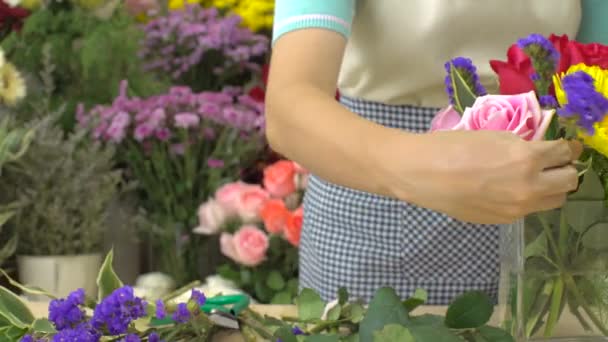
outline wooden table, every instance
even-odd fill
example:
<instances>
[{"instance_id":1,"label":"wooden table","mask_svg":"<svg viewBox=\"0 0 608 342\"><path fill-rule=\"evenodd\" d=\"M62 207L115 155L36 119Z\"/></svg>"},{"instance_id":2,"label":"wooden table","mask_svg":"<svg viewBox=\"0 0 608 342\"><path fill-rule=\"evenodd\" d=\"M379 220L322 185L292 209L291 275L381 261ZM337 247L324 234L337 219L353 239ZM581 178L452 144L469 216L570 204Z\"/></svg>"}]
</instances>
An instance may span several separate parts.
<instances>
[{"instance_id":1,"label":"wooden table","mask_svg":"<svg viewBox=\"0 0 608 342\"><path fill-rule=\"evenodd\" d=\"M283 316L288 316L292 317L297 316L296 306L287 305L252 305L251 308L259 313L279 318ZM577 333L585 335L574 317L566 310L565 310L560 321L560 325L556 327L556 337L563 336L572 336ZM212 342L245 342L239 333L231 333L228 332L217 335ZM447 307L435 306L419 307L414 313L415 315L424 314L431 314L444 315ZM36 317L47 317L48 303L34 302L28 304ZM495 324L499 320L497 309L491 322Z\"/></svg>"}]
</instances>

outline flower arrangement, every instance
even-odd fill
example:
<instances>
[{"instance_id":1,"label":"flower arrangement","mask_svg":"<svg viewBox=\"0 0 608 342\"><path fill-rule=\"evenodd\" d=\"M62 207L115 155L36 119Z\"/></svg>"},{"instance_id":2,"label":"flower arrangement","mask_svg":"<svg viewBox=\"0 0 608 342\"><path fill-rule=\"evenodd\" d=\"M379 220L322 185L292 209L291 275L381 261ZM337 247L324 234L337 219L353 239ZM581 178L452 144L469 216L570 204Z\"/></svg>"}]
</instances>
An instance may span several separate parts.
<instances>
[{"instance_id":1,"label":"flower arrangement","mask_svg":"<svg viewBox=\"0 0 608 342\"><path fill-rule=\"evenodd\" d=\"M189 228L196 224L196 208L220 183L238 176L243 166L248 164L260 149L262 140L261 129L265 122L259 103L231 88L221 92L210 92L196 93L186 87L172 87L167 93L145 98L127 96L128 85L126 81L121 84L119 95L110 106L97 106L88 111L81 110L78 114L79 122L84 125L93 125L92 138L117 146L119 161L127 167L132 178L138 182L143 205L153 221L158 227L150 232L155 246L161 253L162 270L170 273L180 283L199 278L197 266L200 251Z\"/></svg>"},{"instance_id":2,"label":"flower arrangement","mask_svg":"<svg viewBox=\"0 0 608 342\"><path fill-rule=\"evenodd\" d=\"M290 304L297 294L298 288L298 250L303 214L301 203L308 173L292 161L280 160L264 168L263 185L234 182L223 185L216 191L214 196L201 205L198 210L199 224L193 231L199 235L221 234L220 241L222 253L231 260L231 264L227 264L219 268L219 275L233 282L247 293L252 293L257 300L263 303Z\"/></svg>"},{"instance_id":3,"label":"flower arrangement","mask_svg":"<svg viewBox=\"0 0 608 342\"><path fill-rule=\"evenodd\" d=\"M460 57L446 63L446 86L451 104L433 119L432 129L501 130L510 131L526 140L578 139L584 143L586 149L578 162L581 180L577 191L572 193L562 208L532 215L514 225L504 234L522 245L523 253L514 261L512 279L517 279L512 286L510 319L506 323L523 341L538 333L551 338L566 308L579 320L582 329L601 336L608 336L608 327L605 320L608 308L605 299L608 282L606 278L606 232L608 217L606 207L608 179L608 91L605 84L608 74L608 47L597 44L585 45L562 36L533 34L520 40L508 50L508 61L490 61L499 78L501 95L487 95L480 84L471 60ZM518 250L516 246L502 246L508 250Z\"/></svg>"},{"instance_id":4,"label":"flower arrangement","mask_svg":"<svg viewBox=\"0 0 608 342\"><path fill-rule=\"evenodd\" d=\"M337 342L356 341L489 341L512 342L513 338L507 332L487 325L494 309L491 300L481 292L466 293L453 301L444 317L433 315L414 316L411 312L424 303L426 296L425 291L418 291L409 299L402 301L391 288L383 288L378 290L367 308L355 299L349 299L348 293L342 289L338 291L339 299L330 304L326 303L312 290L304 289L297 298L298 316L283 320L277 318L262 316L253 309L247 308L238 315L226 314L224 318L236 322L246 340L251 341L263 340L288 342L317 340ZM48 318L35 318L24 302L14 293L0 286L0 317L7 318L0 321L0 337L13 341L28 342L49 342L72 341L86 342L115 341L133 342L144 341L199 341L204 342L216 340L216 333L223 329L202 309L207 302L212 302L214 298L206 298L204 294L189 288L179 291L178 295L190 292L187 302L177 302L170 296L152 303L136 296L132 288L123 285L112 269L113 253L109 252L101 268L97 280L100 290L95 298L79 289L64 298L52 298ZM26 293L45 294L44 290L28 288L8 278L11 284ZM171 323L160 325L154 324L155 320L168 318Z\"/></svg>"},{"instance_id":5,"label":"flower arrangement","mask_svg":"<svg viewBox=\"0 0 608 342\"><path fill-rule=\"evenodd\" d=\"M192 5L179 10L169 12L167 15L154 18L145 25L145 35L139 55L145 61L144 68L151 71L168 74L175 83L189 86L196 91L211 90L216 91L228 85L242 85L249 79L252 72L258 72L260 68L252 59L264 57L267 53L269 46L268 37L252 33L249 29L240 27L241 18L235 15L221 16L218 10L214 8L207 9Z\"/></svg>"}]
</instances>

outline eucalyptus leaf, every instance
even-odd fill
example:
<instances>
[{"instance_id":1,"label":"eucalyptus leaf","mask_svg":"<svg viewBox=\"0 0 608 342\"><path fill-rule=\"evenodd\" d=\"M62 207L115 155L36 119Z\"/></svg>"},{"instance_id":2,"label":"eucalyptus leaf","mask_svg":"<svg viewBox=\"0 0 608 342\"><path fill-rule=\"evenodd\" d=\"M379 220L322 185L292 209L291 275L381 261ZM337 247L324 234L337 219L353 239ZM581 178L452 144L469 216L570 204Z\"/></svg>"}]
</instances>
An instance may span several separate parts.
<instances>
[{"instance_id":1,"label":"eucalyptus leaf","mask_svg":"<svg viewBox=\"0 0 608 342\"><path fill-rule=\"evenodd\" d=\"M98 292L98 300L101 301L117 289L124 285L115 272L113 268L113 250L110 250L107 255L102 265L98 274L97 280Z\"/></svg>"},{"instance_id":2,"label":"eucalyptus leaf","mask_svg":"<svg viewBox=\"0 0 608 342\"><path fill-rule=\"evenodd\" d=\"M404 301L403 304L408 311L410 312L412 311L419 306L425 303L428 299L428 294L426 290L422 289L416 289L413 295L409 298Z\"/></svg>"},{"instance_id":3,"label":"eucalyptus leaf","mask_svg":"<svg viewBox=\"0 0 608 342\"><path fill-rule=\"evenodd\" d=\"M595 223L599 222L605 215L606 211L606 203L602 200L570 200L565 203L563 208L567 222L575 232L581 233Z\"/></svg>"},{"instance_id":4,"label":"eucalyptus leaf","mask_svg":"<svg viewBox=\"0 0 608 342\"><path fill-rule=\"evenodd\" d=\"M374 332L374 342L398 341L401 342L414 342L414 339L408 329L401 325L395 324L386 325L382 330Z\"/></svg>"},{"instance_id":5,"label":"eucalyptus leaf","mask_svg":"<svg viewBox=\"0 0 608 342\"><path fill-rule=\"evenodd\" d=\"M569 196L569 199L574 200L604 200L605 196L604 189L599 176L591 167L583 176L583 180L579 186L578 190Z\"/></svg>"},{"instance_id":6,"label":"eucalyptus leaf","mask_svg":"<svg viewBox=\"0 0 608 342\"><path fill-rule=\"evenodd\" d=\"M310 320L319 319L322 317L326 303L322 299L316 292L310 289L303 289L298 297L296 301L298 309L299 318L303 320Z\"/></svg>"},{"instance_id":7,"label":"eucalyptus leaf","mask_svg":"<svg viewBox=\"0 0 608 342\"><path fill-rule=\"evenodd\" d=\"M361 342L371 342L374 338L374 332L383 329L386 325L393 324L407 325L409 322L408 312L402 304L400 299L393 288L380 288L375 294L370 303L366 315L360 324L359 331Z\"/></svg>"},{"instance_id":8,"label":"eucalyptus leaf","mask_svg":"<svg viewBox=\"0 0 608 342\"><path fill-rule=\"evenodd\" d=\"M484 325L490 320L494 307L490 298L485 292L479 291L473 291L464 294L455 299L452 304L448 307L445 322L448 327L454 329L470 329L477 328Z\"/></svg>"},{"instance_id":9,"label":"eucalyptus leaf","mask_svg":"<svg viewBox=\"0 0 608 342\"><path fill-rule=\"evenodd\" d=\"M585 247L596 250L608 250L608 223L604 222L599 223L595 224L590 228L589 228L582 238L582 242Z\"/></svg>"}]
</instances>

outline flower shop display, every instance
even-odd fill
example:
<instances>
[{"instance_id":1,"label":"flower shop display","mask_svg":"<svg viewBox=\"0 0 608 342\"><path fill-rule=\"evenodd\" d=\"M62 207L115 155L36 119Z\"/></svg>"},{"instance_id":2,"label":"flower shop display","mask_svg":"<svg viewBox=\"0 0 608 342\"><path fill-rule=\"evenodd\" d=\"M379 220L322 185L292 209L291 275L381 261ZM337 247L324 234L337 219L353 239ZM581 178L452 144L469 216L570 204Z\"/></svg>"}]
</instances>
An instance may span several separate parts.
<instances>
[{"instance_id":1,"label":"flower shop display","mask_svg":"<svg viewBox=\"0 0 608 342\"><path fill-rule=\"evenodd\" d=\"M103 7L111 1L101 0L68 0L64 1L48 0L23 20L23 28L18 32L11 32L0 44L7 54L28 77L32 85L28 97L34 100L42 95L40 72L49 61L53 66L50 74L56 83L52 93L52 110L66 107L60 124L67 130L71 130L75 124L74 111L78 103L82 103L86 106L103 103L110 103L117 95L118 85L122 79L128 79L131 91L139 96L149 96L168 89L161 76L146 72L142 67L142 62L137 56L144 33L136 20L131 17L122 6L118 6L109 16L102 18L89 8Z\"/></svg>"},{"instance_id":2,"label":"flower shop display","mask_svg":"<svg viewBox=\"0 0 608 342\"><path fill-rule=\"evenodd\" d=\"M61 113L49 113L46 109L40 112L34 124L36 132L27 151L21 158L5 168L0 178L0 191L2 195L19 202L19 206L8 224L18 236L17 259L21 281L32 285L43 286L57 295L65 295L77 285L90 290L94 289L95 274L90 272L100 266L103 249L103 240L109 203L117 197L122 179L122 172L114 170L113 150L90 141L86 130L78 130L65 138L63 130L53 123Z\"/></svg>"},{"instance_id":3,"label":"flower shop display","mask_svg":"<svg viewBox=\"0 0 608 342\"><path fill-rule=\"evenodd\" d=\"M94 139L116 146L120 162L126 166L131 177L138 182L143 205L155 226L147 231L152 240L154 253L160 260L160 270L173 276L179 285L200 277L200 271L197 265L206 254L201 247L202 238L190 232L190 228L196 224L196 208L220 183L238 176L243 166L248 164L260 149L262 140L261 129L264 120L259 103L230 89L220 92L195 93L189 87L172 87L167 93L146 98L132 97L127 96L127 83L123 82L118 96L110 106L95 106L91 111L79 111L78 118L82 125L94 124L92 135Z\"/></svg>"},{"instance_id":4,"label":"flower shop display","mask_svg":"<svg viewBox=\"0 0 608 342\"><path fill-rule=\"evenodd\" d=\"M487 95L479 83L472 61L459 56L445 64L448 72L446 83L452 105L438 113L432 123L433 129L497 130L510 131L526 140L578 139L585 144L585 150L577 164L580 177L579 189L571 193L561 209L533 214L501 230L502 273L501 278L501 301L505 309L505 328L510 329L519 342L540 337L551 338L566 313L576 316L581 331L586 331L587 338L608 337L608 302L605 295L608 288L608 214L606 190L608 185L608 93L605 82L608 78L608 47L597 44L585 45L562 37L533 34L520 40L508 50L508 62L492 61L491 65L499 77L501 95ZM586 339L574 330L570 337L579 341Z\"/></svg>"},{"instance_id":5,"label":"flower shop display","mask_svg":"<svg viewBox=\"0 0 608 342\"><path fill-rule=\"evenodd\" d=\"M454 300L448 309L445 317L433 315L413 315L412 311L425 302L426 294L422 289L403 302L390 287L379 289L367 308L355 299L349 299L346 290L338 290L338 301L333 305L328 305L312 290L304 289L297 298L298 317L280 319L262 316L248 307L248 298L239 295L233 296L206 297L203 293L187 288L163 299L150 302L136 296L131 287L123 285L112 269L113 255L110 251L99 271L97 281L100 292L92 293L77 289L64 298L51 297L48 318L35 318L24 302L16 294L0 286L0 337L12 341L30 342L71 341L93 342L104 341L212 341L216 333L228 329L239 329L246 341L327 341L331 342L352 341L478 341L509 342L514 340L507 332L487 325L493 312L492 300L480 292L469 292ZM12 285L27 293L45 294L44 290L25 287L9 278ZM189 292L188 301L176 301L171 299Z\"/></svg>"},{"instance_id":6,"label":"flower shop display","mask_svg":"<svg viewBox=\"0 0 608 342\"><path fill-rule=\"evenodd\" d=\"M220 276L235 283L237 287L250 294L260 303L291 304L298 291L298 249L302 224L303 210L301 204L306 184L307 172L290 160L280 160L264 168L262 185L244 183L240 181L225 184L218 188L213 197L204 202L198 209L199 223L193 231L198 234L207 235L221 234L220 242L222 252L232 262L217 269Z\"/></svg>"},{"instance_id":7,"label":"flower shop display","mask_svg":"<svg viewBox=\"0 0 608 342\"><path fill-rule=\"evenodd\" d=\"M145 70L168 75L175 84L190 86L195 91L218 91L227 86L242 86L252 78L252 74L260 71L259 62L254 61L259 58L263 61L269 50L269 40L266 36L254 33L248 29L240 26L241 18L235 15L222 16L216 8L203 8L197 5L190 5L179 10L171 11L167 14L150 20L144 27L145 35L139 55L144 62Z\"/></svg>"}]
</instances>

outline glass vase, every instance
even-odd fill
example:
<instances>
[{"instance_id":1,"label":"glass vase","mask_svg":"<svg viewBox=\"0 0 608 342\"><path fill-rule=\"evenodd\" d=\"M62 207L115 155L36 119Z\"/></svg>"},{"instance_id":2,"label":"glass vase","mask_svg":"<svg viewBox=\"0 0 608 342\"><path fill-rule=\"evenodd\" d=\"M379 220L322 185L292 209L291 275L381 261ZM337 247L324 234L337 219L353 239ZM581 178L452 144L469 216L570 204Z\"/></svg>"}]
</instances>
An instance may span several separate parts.
<instances>
[{"instance_id":1,"label":"glass vase","mask_svg":"<svg viewBox=\"0 0 608 342\"><path fill-rule=\"evenodd\" d=\"M572 194L562 208L530 215L504 228L501 233L501 279L499 305L503 327L510 331L517 341L553 340L560 341L608 341L608 263L608 215L603 188L596 174L591 172L586 175L578 191Z\"/></svg>"}]
</instances>

